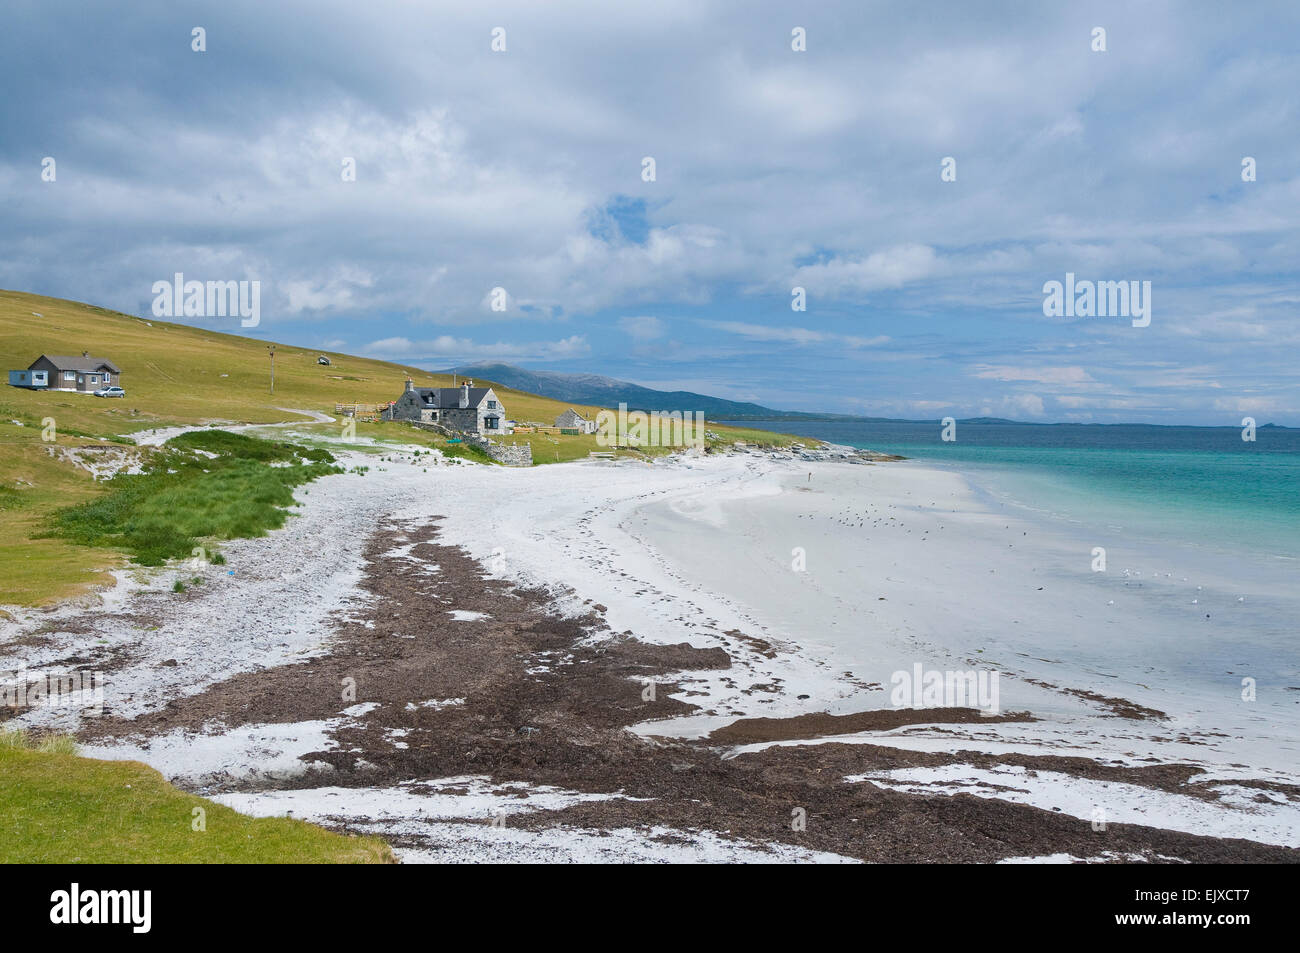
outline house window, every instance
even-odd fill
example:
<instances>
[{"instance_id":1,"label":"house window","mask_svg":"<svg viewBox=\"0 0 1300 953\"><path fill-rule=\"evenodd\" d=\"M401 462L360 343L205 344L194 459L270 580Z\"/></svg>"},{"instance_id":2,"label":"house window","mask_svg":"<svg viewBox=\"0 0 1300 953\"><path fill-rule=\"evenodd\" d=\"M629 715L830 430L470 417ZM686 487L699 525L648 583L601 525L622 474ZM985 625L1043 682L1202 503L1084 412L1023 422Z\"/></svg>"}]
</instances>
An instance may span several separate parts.
<instances>
[{"instance_id":1,"label":"house window","mask_svg":"<svg viewBox=\"0 0 1300 953\"><path fill-rule=\"evenodd\" d=\"M493 410L498 409L498 405L496 401L492 400L487 401L488 408Z\"/></svg>"},{"instance_id":2,"label":"house window","mask_svg":"<svg viewBox=\"0 0 1300 953\"><path fill-rule=\"evenodd\" d=\"M493 417L486 417L486 429L498 429L498 424L499 418Z\"/></svg>"},{"instance_id":3,"label":"house window","mask_svg":"<svg viewBox=\"0 0 1300 953\"><path fill-rule=\"evenodd\" d=\"M90 380L92 384L100 382L98 375L91 375Z\"/></svg>"},{"instance_id":4,"label":"house window","mask_svg":"<svg viewBox=\"0 0 1300 953\"><path fill-rule=\"evenodd\" d=\"M66 381L76 381L77 375L75 371L65 371L62 378Z\"/></svg>"}]
</instances>

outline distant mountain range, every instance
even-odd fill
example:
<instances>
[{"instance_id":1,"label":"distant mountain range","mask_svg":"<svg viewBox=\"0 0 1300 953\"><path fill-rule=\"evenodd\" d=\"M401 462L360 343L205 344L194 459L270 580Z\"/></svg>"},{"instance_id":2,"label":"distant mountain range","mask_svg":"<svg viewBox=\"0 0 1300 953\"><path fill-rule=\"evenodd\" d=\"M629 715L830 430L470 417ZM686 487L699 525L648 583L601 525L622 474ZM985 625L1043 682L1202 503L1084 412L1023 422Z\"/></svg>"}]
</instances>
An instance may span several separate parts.
<instances>
[{"instance_id":1,"label":"distant mountain range","mask_svg":"<svg viewBox=\"0 0 1300 953\"><path fill-rule=\"evenodd\" d=\"M782 411L751 403L733 401L686 391L662 391L607 377L591 374L568 374L544 371L532 371L504 363L476 363L441 372L489 380L504 386L567 402L613 408L624 402L630 410L702 412L708 417L716 419L854 419L845 416Z\"/></svg>"},{"instance_id":2,"label":"distant mountain range","mask_svg":"<svg viewBox=\"0 0 1300 953\"><path fill-rule=\"evenodd\" d=\"M929 423L939 419L923 420L778 410L753 403L734 401L687 391L662 391L599 375L533 371L504 363L483 362L435 372L489 380L500 385L560 401L614 408L624 402L630 410L702 412L712 420L758 421L763 420L851 421L866 423ZM1120 424L1101 424L1026 422L994 417L957 418L962 424L994 424L1073 427L1104 426L1124 426ZM1264 423L1258 429L1278 428L1274 423Z\"/></svg>"}]
</instances>

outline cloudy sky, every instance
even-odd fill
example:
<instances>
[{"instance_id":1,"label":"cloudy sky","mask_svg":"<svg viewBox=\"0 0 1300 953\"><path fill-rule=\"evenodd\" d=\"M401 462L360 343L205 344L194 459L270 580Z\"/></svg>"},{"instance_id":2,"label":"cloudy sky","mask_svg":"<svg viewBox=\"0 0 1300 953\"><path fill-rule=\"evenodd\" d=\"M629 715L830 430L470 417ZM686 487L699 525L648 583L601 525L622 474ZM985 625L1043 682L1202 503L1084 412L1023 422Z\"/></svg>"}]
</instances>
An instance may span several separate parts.
<instances>
[{"instance_id":1,"label":"cloudy sky","mask_svg":"<svg viewBox=\"0 0 1300 953\"><path fill-rule=\"evenodd\" d=\"M546 370L591 372L795 409L916 417L989 414L1032 420L1238 423L1243 415L1300 426L1300 54L1300 6L1289 3L880 3L648 2L376 2L69 3L7 0L0 14L0 285L150 315L157 280L260 280L262 323L245 331L231 318L191 318L204 327L437 368L491 358ZM1070 272L1080 280L1151 282L1151 324L1135 328L1128 317L1046 317L1043 285ZM806 289L806 311L791 310L793 288ZM505 289L505 311L493 310L493 288ZM955 160L955 181L941 177L945 156ZM42 179L44 158L55 159L55 181ZM1243 181L1243 158L1254 159L1255 181ZM204 29L206 51L194 51L193 28ZM355 159L355 181L344 181L343 159Z\"/></svg>"}]
</instances>

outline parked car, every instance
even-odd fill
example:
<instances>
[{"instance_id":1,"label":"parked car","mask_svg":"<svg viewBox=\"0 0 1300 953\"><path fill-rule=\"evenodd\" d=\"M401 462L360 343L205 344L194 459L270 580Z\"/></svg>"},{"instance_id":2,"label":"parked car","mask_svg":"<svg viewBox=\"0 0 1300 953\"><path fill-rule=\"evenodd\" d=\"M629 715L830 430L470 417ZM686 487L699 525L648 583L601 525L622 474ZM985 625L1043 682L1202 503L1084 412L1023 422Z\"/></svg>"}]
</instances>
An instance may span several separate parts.
<instances>
[{"instance_id":1,"label":"parked car","mask_svg":"<svg viewBox=\"0 0 1300 953\"><path fill-rule=\"evenodd\" d=\"M318 364L327 366L331 365L331 361L328 357L324 355L320 355L317 360Z\"/></svg>"},{"instance_id":2,"label":"parked car","mask_svg":"<svg viewBox=\"0 0 1300 953\"><path fill-rule=\"evenodd\" d=\"M125 397L125 392L123 388L116 385L112 385L97 390L93 392L94 396L101 397Z\"/></svg>"}]
</instances>

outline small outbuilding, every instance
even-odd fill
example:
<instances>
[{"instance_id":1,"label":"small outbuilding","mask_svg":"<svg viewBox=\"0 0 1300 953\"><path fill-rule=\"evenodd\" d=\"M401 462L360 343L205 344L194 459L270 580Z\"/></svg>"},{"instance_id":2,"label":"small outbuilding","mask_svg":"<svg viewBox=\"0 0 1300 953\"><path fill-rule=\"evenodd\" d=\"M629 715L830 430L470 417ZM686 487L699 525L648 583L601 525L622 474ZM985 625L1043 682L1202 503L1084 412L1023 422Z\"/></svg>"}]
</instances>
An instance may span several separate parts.
<instances>
[{"instance_id":1,"label":"small outbuilding","mask_svg":"<svg viewBox=\"0 0 1300 953\"><path fill-rule=\"evenodd\" d=\"M585 418L572 408L570 408L556 418L554 425L562 430L575 430L581 434L590 434L596 432L596 423Z\"/></svg>"}]
</instances>

